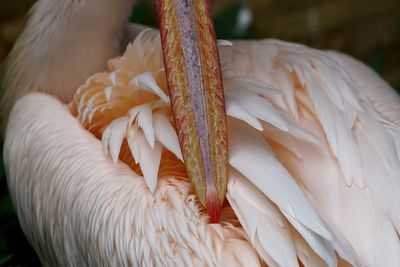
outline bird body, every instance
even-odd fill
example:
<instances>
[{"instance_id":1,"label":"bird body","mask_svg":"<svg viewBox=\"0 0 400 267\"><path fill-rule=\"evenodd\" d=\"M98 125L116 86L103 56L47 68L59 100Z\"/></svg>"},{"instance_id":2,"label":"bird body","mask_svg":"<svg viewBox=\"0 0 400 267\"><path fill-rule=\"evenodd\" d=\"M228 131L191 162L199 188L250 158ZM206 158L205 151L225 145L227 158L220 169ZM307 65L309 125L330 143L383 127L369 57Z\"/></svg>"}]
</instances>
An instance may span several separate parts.
<instances>
[{"instance_id":1,"label":"bird body","mask_svg":"<svg viewBox=\"0 0 400 267\"><path fill-rule=\"evenodd\" d=\"M53 97L38 93L30 94L18 100L11 113L7 129L4 152L9 188L22 228L45 266L263 266L298 266L299 262L305 266L333 266L350 264L356 266L400 266L399 221L400 157L400 98L389 86L363 64L337 52L325 52L299 45L275 40L241 41L220 49L228 120L229 168L227 197L229 204L224 206L219 224L208 224L208 218L198 201L181 162L181 155L169 108L160 42L157 33L146 31L135 39L123 56L109 61L109 70L92 76L78 90L71 104L67 106Z\"/></svg>"}]
</instances>

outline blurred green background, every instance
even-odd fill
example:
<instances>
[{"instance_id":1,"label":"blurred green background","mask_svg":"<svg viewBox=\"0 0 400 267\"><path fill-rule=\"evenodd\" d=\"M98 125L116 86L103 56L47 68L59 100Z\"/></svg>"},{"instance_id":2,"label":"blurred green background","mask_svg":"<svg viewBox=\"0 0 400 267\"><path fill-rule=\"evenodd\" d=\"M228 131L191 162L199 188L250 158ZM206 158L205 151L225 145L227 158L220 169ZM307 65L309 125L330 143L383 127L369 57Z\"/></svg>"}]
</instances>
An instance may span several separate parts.
<instances>
[{"instance_id":1,"label":"blurred green background","mask_svg":"<svg viewBox=\"0 0 400 267\"><path fill-rule=\"evenodd\" d=\"M400 0L394 0L278 0L213 0L214 14L218 37L224 39L274 38L303 43L313 47L324 49L333 49L345 52L367 63L397 89L400 90ZM7 190L3 166L0 164L0 266L40 266L38 260L20 230ZM27 11L34 4L35 0L0 0L0 76L4 67L5 59L13 44L25 25ZM139 4L134 11L130 20L148 25L155 26L154 5L154 0L139 0Z\"/></svg>"}]
</instances>

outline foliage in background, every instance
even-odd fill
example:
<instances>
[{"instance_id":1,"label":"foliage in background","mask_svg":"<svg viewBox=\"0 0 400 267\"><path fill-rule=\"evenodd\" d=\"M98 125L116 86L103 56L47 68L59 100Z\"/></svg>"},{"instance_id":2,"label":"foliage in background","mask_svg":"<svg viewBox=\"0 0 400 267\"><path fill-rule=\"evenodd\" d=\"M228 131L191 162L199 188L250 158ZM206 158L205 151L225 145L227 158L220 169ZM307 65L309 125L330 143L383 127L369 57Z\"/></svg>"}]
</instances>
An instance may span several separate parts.
<instances>
[{"instance_id":1,"label":"foliage in background","mask_svg":"<svg viewBox=\"0 0 400 267\"><path fill-rule=\"evenodd\" d=\"M370 67L376 71L379 75L382 75L383 71L383 65L385 58L385 54L382 52L377 52L369 61L368 63Z\"/></svg>"},{"instance_id":2,"label":"foliage in background","mask_svg":"<svg viewBox=\"0 0 400 267\"><path fill-rule=\"evenodd\" d=\"M132 13L130 20L132 22L150 26L151 27L157 27L157 21L155 12L155 8L154 4L150 3L149 1L143 0L139 0Z\"/></svg>"},{"instance_id":3,"label":"foliage in background","mask_svg":"<svg viewBox=\"0 0 400 267\"><path fill-rule=\"evenodd\" d=\"M251 11L244 5L237 1L232 1L232 3L219 12L214 14L214 19L217 37L220 39L243 39L251 37L249 29L252 20ZM139 0L138 4L135 8L129 21L150 26L156 28L157 26L157 19L154 11L155 9L154 3L144 0Z\"/></svg>"},{"instance_id":4,"label":"foliage in background","mask_svg":"<svg viewBox=\"0 0 400 267\"><path fill-rule=\"evenodd\" d=\"M373 56L367 63L371 68L375 70L380 76L382 76L384 72L384 65L386 57L386 54L382 51L378 51ZM396 85L398 86L394 86L394 88L400 95L400 84Z\"/></svg>"},{"instance_id":5,"label":"foliage in background","mask_svg":"<svg viewBox=\"0 0 400 267\"><path fill-rule=\"evenodd\" d=\"M225 8L221 12L214 14L214 19L216 30L217 37L220 39L247 39L252 37L249 30L252 20L252 14L250 10L245 6L238 2L232 1L233 3Z\"/></svg>"}]
</instances>

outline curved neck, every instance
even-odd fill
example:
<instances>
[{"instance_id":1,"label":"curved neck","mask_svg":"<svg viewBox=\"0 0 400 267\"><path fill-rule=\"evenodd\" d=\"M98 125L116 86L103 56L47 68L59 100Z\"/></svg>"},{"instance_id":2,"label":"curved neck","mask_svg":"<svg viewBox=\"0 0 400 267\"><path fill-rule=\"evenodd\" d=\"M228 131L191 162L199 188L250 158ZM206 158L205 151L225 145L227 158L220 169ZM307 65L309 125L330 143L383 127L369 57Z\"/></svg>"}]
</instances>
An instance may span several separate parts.
<instances>
[{"instance_id":1,"label":"curved neck","mask_svg":"<svg viewBox=\"0 0 400 267\"><path fill-rule=\"evenodd\" d=\"M63 72L70 73L67 81L58 76L58 85L50 84L54 86L63 88L77 85L90 75L105 68L107 60L118 55L120 51L120 41L124 33L125 27L133 5L133 0L40 0L32 11L32 15L24 34L21 38L23 40L34 39L27 44L21 44L33 53L32 63L40 63L36 68L41 68L47 72L49 78Z\"/></svg>"},{"instance_id":2,"label":"curved neck","mask_svg":"<svg viewBox=\"0 0 400 267\"><path fill-rule=\"evenodd\" d=\"M135 0L39 0L32 9L30 13L30 18L24 31L19 38L9 56L3 79L0 107L2 126L3 130L8 114L16 100L27 93L35 91L45 92L53 95L65 102L70 101L78 86L84 82L87 77L106 68L107 61L120 53L121 45L127 22Z\"/></svg>"},{"instance_id":3,"label":"curved neck","mask_svg":"<svg viewBox=\"0 0 400 267\"><path fill-rule=\"evenodd\" d=\"M30 18L26 27L16 43L9 57L3 84L8 100L12 100L31 91L40 91L52 94L64 101L69 101L78 86L89 76L106 68L107 60L118 55L121 49L121 42L129 16L133 7L135 0L39 0L31 10Z\"/></svg>"}]
</instances>

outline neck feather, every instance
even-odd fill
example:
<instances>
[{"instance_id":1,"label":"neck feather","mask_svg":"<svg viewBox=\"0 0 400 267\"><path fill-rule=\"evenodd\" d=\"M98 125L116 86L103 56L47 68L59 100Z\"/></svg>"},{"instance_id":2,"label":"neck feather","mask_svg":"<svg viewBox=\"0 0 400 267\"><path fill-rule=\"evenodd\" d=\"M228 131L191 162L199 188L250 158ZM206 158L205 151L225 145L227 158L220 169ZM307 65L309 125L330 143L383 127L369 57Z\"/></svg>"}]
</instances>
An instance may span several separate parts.
<instances>
[{"instance_id":1,"label":"neck feather","mask_svg":"<svg viewBox=\"0 0 400 267\"><path fill-rule=\"evenodd\" d=\"M120 40L122 40L126 29L126 24L135 0L39 0L31 11L28 23L24 31L19 38L10 54L3 79L1 99L1 106L2 125L15 101L21 96L33 91L45 92L56 96L65 102L70 101L77 87L91 75L106 68L107 60L118 55L122 49Z\"/></svg>"}]
</instances>

